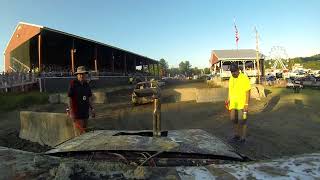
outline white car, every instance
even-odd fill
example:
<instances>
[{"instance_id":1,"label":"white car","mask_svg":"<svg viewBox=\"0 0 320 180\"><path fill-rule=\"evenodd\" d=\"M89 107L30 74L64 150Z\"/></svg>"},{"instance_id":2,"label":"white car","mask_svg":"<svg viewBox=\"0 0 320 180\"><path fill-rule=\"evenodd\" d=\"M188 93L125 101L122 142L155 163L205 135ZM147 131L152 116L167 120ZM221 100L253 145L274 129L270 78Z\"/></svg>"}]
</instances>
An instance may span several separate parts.
<instances>
[{"instance_id":1,"label":"white car","mask_svg":"<svg viewBox=\"0 0 320 180\"><path fill-rule=\"evenodd\" d=\"M289 75L291 77L299 78L300 77L304 77L308 74L302 70L297 70L293 72L290 72Z\"/></svg>"}]
</instances>

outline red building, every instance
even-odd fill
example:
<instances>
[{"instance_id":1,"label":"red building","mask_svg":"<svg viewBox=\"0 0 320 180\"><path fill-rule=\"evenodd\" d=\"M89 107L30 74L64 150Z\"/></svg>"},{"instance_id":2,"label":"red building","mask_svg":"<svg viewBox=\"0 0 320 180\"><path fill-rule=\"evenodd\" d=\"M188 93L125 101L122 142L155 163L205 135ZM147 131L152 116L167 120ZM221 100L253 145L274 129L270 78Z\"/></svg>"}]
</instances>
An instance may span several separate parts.
<instances>
[{"instance_id":1,"label":"red building","mask_svg":"<svg viewBox=\"0 0 320 180\"><path fill-rule=\"evenodd\" d=\"M76 67L82 65L86 66L90 70L100 72L108 72L112 74L123 74L134 73L137 71L146 73L152 75L159 75L159 62L153 59L129 51L92 40L57 30L42 26L20 22L17 26L4 52L5 58L4 65L6 71L28 71L36 69L38 71L46 71L53 68L74 72Z\"/></svg>"}]
</instances>

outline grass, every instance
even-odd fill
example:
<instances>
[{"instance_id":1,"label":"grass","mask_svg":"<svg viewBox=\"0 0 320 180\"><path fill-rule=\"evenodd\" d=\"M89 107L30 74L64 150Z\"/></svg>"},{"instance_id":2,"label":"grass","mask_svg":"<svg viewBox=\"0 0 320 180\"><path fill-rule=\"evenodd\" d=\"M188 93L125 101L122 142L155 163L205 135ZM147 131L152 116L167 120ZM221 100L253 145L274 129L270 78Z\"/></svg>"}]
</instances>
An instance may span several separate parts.
<instances>
[{"instance_id":1,"label":"grass","mask_svg":"<svg viewBox=\"0 0 320 180\"><path fill-rule=\"evenodd\" d=\"M44 104L48 102L48 96L50 96L46 93L42 93L38 92L33 91L35 92L19 93L8 93L0 94L0 112L10 111L31 106L40 104Z\"/></svg>"}]
</instances>

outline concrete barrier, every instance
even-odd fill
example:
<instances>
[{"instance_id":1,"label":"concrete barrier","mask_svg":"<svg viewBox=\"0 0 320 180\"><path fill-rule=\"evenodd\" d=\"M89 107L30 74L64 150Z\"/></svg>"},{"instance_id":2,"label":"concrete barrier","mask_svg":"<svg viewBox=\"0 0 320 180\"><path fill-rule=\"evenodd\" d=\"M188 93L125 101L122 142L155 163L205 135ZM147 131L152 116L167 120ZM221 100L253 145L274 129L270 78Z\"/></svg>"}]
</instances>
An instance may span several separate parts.
<instances>
[{"instance_id":1,"label":"concrete barrier","mask_svg":"<svg viewBox=\"0 0 320 180\"><path fill-rule=\"evenodd\" d=\"M222 80L222 79L218 77L215 77L210 80L207 80L207 83L208 87L215 88L221 87L226 88L228 88L228 81L226 80Z\"/></svg>"},{"instance_id":2,"label":"concrete barrier","mask_svg":"<svg viewBox=\"0 0 320 180\"><path fill-rule=\"evenodd\" d=\"M163 98L168 99L168 97L172 97L172 99L175 102L192 101L196 101L197 103L210 102L220 102L226 100L228 96L228 88L199 88L201 89L195 88L179 88L181 89L177 89L169 90L171 89L166 89L161 92ZM266 97L265 93L265 89L264 86L260 85L253 85L251 90L250 92L251 98L259 100Z\"/></svg>"},{"instance_id":3,"label":"concrete barrier","mask_svg":"<svg viewBox=\"0 0 320 180\"><path fill-rule=\"evenodd\" d=\"M66 104L70 103L69 102L69 98L67 94L64 93L62 94L63 93L59 94L59 103Z\"/></svg>"},{"instance_id":4,"label":"concrete barrier","mask_svg":"<svg viewBox=\"0 0 320 180\"><path fill-rule=\"evenodd\" d=\"M49 103L54 104L60 103L63 104L68 104L69 100L69 98L66 93L62 93L60 94L53 94L49 96ZM106 93L102 92L94 92L93 95L93 103L98 104L102 104L107 103L107 97Z\"/></svg>"},{"instance_id":5,"label":"concrete barrier","mask_svg":"<svg viewBox=\"0 0 320 180\"><path fill-rule=\"evenodd\" d=\"M53 94L49 96L49 103L52 104L56 104L60 103L60 95L58 94Z\"/></svg>"},{"instance_id":6,"label":"concrete barrier","mask_svg":"<svg viewBox=\"0 0 320 180\"><path fill-rule=\"evenodd\" d=\"M40 112L20 111L20 132L19 137L33 142L36 142L42 145L47 145L53 147L74 137L74 133L72 120L63 113L50 113Z\"/></svg>"},{"instance_id":7,"label":"concrete barrier","mask_svg":"<svg viewBox=\"0 0 320 180\"><path fill-rule=\"evenodd\" d=\"M165 90L161 92L163 98L173 97L174 101L177 102L191 101L195 101L199 103L206 102L216 102L223 101L227 98L228 92L229 91L225 88L204 88L200 89L194 88L179 88L181 89Z\"/></svg>"},{"instance_id":8,"label":"concrete barrier","mask_svg":"<svg viewBox=\"0 0 320 180\"><path fill-rule=\"evenodd\" d=\"M174 89L174 91L179 95L176 98L177 101L192 101L196 100L195 88L182 88L180 89Z\"/></svg>"},{"instance_id":9,"label":"concrete barrier","mask_svg":"<svg viewBox=\"0 0 320 180\"><path fill-rule=\"evenodd\" d=\"M92 98L93 103L98 104L102 104L107 103L107 97L106 93L102 92L94 92L93 95L93 100Z\"/></svg>"},{"instance_id":10,"label":"concrete barrier","mask_svg":"<svg viewBox=\"0 0 320 180\"><path fill-rule=\"evenodd\" d=\"M196 101L197 103L208 102L217 102L226 100L228 95L228 89L224 88L206 88L202 89L196 89Z\"/></svg>"},{"instance_id":11,"label":"concrete barrier","mask_svg":"<svg viewBox=\"0 0 320 180\"><path fill-rule=\"evenodd\" d=\"M253 85L250 92L250 98L257 99L257 100L261 100L261 98L265 98L266 97L265 92L265 88L261 85Z\"/></svg>"}]
</instances>

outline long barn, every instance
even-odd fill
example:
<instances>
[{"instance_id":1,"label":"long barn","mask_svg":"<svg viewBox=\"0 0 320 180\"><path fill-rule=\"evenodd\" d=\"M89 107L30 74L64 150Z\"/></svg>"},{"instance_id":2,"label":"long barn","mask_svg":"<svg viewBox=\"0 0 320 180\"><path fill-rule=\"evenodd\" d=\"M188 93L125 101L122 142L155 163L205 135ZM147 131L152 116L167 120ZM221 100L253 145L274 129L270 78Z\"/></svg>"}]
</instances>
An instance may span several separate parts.
<instances>
[{"instance_id":1,"label":"long barn","mask_svg":"<svg viewBox=\"0 0 320 180\"><path fill-rule=\"evenodd\" d=\"M119 48L89 39L43 26L20 22L17 26L5 50L4 54L5 58L4 64L6 72L24 72L36 70L40 72L45 72L58 69L62 71L70 72L70 75L75 71L76 67L82 65L86 66L89 70L97 72L106 72L110 75L124 75L132 73L140 72L148 75L159 76L159 62L153 59Z\"/></svg>"}]
</instances>

